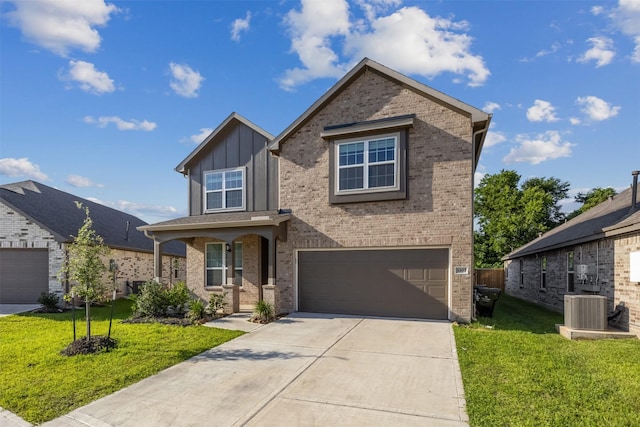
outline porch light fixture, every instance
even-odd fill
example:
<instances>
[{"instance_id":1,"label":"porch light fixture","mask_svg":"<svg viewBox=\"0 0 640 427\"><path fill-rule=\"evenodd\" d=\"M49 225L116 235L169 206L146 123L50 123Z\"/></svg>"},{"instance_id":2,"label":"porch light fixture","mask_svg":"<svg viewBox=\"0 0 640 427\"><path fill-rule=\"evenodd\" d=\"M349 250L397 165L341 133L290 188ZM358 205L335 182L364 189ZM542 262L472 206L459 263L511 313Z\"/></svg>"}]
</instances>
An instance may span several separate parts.
<instances>
[{"instance_id":1,"label":"porch light fixture","mask_svg":"<svg viewBox=\"0 0 640 427\"><path fill-rule=\"evenodd\" d=\"M229 243L226 243L225 247L226 251L227 252L231 252L231 247Z\"/></svg>"}]
</instances>

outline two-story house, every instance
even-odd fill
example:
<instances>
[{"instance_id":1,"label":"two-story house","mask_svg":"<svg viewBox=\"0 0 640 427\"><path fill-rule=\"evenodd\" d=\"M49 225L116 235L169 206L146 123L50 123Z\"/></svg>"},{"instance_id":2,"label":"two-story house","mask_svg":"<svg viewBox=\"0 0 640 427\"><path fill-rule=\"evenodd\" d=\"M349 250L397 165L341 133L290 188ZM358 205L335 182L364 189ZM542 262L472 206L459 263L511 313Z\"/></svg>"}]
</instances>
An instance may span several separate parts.
<instances>
[{"instance_id":1,"label":"two-story house","mask_svg":"<svg viewBox=\"0 0 640 427\"><path fill-rule=\"evenodd\" d=\"M189 178L189 216L140 228L155 241L158 266L161 244L177 238L187 243L187 284L193 292L207 300L209 292L225 292L230 312L263 299L274 304L278 313L301 311L470 321L472 314L473 238L473 176L492 116L366 58L341 79L276 138L234 112L175 169Z\"/></svg>"}]
</instances>

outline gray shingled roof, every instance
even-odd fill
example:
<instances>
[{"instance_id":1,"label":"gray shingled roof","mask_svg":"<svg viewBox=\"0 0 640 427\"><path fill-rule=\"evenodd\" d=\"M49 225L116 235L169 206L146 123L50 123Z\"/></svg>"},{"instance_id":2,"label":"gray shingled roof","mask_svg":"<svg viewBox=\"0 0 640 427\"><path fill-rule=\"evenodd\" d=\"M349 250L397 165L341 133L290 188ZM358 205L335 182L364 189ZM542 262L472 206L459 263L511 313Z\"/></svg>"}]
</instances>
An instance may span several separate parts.
<instances>
[{"instance_id":1,"label":"gray shingled roof","mask_svg":"<svg viewBox=\"0 0 640 427\"><path fill-rule=\"evenodd\" d=\"M76 196L53 188L34 181L24 181L16 183L0 185L0 200L9 207L53 234L56 240L61 243L72 241L72 236L76 235L84 220L84 212L76 207L76 200L89 208L94 230L103 238L106 245L114 248L153 253L153 241L145 236L143 232L138 231L137 228L148 224L134 216ZM163 253L169 255L186 256L186 248L184 243L178 241L166 242L163 248ZM127 222L129 222L129 231L127 236Z\"/></svg>"},{"instance_id":2,"label":"gray shingled roof","mask_svg":"<svg viewBox=\"0 0 640 427\"><path fill-rule=\"evenodd\" d=\"M574 245L596 240L607 236L640 229L640 207L636 204L636 210L631 213L632 188L630 187L612 198L601 203L569 221L549 231L538 238L526 244L503 257L503 260L513 259L540 252Z\"/></svg>"}]
</instances>

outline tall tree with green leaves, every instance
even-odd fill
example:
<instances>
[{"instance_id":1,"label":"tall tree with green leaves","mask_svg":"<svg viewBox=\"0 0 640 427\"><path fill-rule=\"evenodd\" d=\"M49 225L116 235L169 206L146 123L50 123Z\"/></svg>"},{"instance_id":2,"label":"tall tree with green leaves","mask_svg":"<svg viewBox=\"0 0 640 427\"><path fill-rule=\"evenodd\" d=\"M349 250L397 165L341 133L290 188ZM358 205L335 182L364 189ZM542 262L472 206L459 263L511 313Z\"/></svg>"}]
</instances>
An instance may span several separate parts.
<instances>
[{"instance_id":1,"label":"tall tree with green leaves","mask_svg":"<svg viewBox=\"0 0 640 427\"><path fill-rule=\"evenodd\" d=\"M568 221L569 220L588 210L611 197L616 195L618 193L613 188L609 187L606 188L596 187L586 193L579 193L574 197L575 201L583 205L566 216Z\"/></svg>"},{"instance_id":2,"label":"tall tree with green leaves","mask_svg":"<svg viewBox=\"0 0 640 427\"><path fill-rule=\"evenodd\" d=\"M475 263L476 267L497 267L502 266L501 257L528 242L564 221L564 215L560 210L559 201L567 197L569 184L556 178L531 178L520 184L521 175L512 170L503 170L499 173L484 176L475 191L474 202L474 213L478 228L474 234L475 240L474 245Z\"/></svg>"},{"instance_id":3,"label":"tall tree with green leaves","mask_svg":"<svg viewBox=\"0 0 640 427\"><path fill-rule=\"evenodd\" d=\"M68 245L68 256L61 269L61 278L65 278L74 283L71 291L85 301L86 319L86 340L91 341L91 321L90 310L91 304L103 298L107 288L103 278L107 267L102 260L110 254L110 248L104 244L103 238L94 231L88 207L84 207L81 203L76 202L78 209L84 210L85 216L84 221L72 243Z\"/></svg>"}]
</instances>

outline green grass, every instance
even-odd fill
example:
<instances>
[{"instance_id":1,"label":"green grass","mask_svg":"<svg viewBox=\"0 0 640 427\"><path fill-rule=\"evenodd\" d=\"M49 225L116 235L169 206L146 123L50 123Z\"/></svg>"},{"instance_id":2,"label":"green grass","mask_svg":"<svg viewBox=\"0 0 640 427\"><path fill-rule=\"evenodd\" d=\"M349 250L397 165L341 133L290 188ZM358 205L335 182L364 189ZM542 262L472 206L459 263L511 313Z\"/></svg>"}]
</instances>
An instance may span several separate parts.
<instances>
[{"instance_id":1,"label":"green grass","mask_svg":"<svg viewBox=\"0 0 640 427\"><path fill-rule=\"evenodd\" d=\"M40 423L50 420L156 373L166 368L234 338L243 333L200 326L184 327L155 324L125 324L120 321L130 316L130 300L117 300L111 336L117 340L117 346L112 352L68 357L59 354L74 339L70 312L59 314L30 314L16 315L0 318L0 406L15 413L31 423ZM110 307L92 308L92 335L107 335ZM78 338L83 337L86 328L82 309L75 313L81 317L77 321Z\"/></svg>"},{"instance_id":2,"label":"green grass","mask_svg":"<svg viewBox=\"0 0 640 427\"><path fill-rule=\"evenodd\" d=\"M563 322L563 316L503 294L497 303L493 318L480 318L478 322L454 328L470 423L472 427L490 426L640 426L640 339L586 341L570 341L556 333L554 325Z\"/></svg>"}]
</instances>

